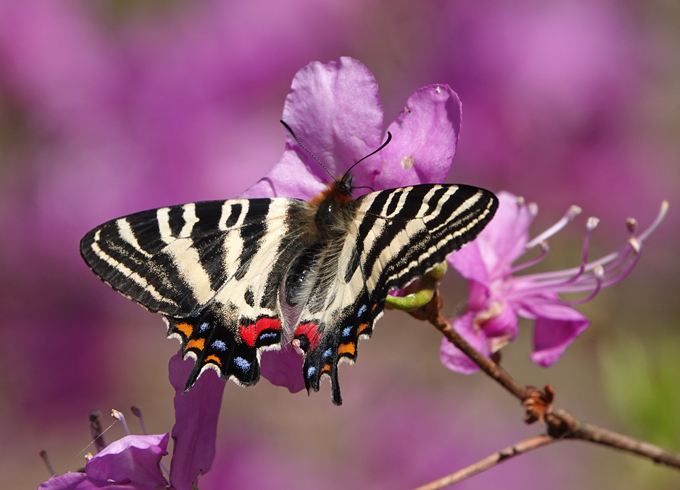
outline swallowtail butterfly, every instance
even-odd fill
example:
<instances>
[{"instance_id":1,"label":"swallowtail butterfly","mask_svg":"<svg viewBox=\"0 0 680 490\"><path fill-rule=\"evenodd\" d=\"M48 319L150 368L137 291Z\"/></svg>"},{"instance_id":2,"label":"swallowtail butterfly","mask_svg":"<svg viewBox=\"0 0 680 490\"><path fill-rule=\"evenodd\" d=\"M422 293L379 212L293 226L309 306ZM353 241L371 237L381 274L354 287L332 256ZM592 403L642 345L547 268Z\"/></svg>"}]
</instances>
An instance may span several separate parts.
<instances>
[{"instance_id":1,"label":"swallowtail butterfly","mask_svg":"<svg viewBox=\"0 0 680 490\"><path fill-rule=\"evenodd\" d=\"M140 212L106 222L85 235L79 247L84 260L104 282L150 311L162 313L168 327L168 335L181 341L183 355L195 358L195 365L186 385L188 390L206 368L214 368L224 380L231 379L246 387L259 381L261 352L293 341L305 353L303 375L307 390L318 391L321 378L330 376L333 403L342 404L337 373L339 362L356 360L358 339L371 337L374 324L382 314L388 291L404 287L475 237L495 214L498 199L489 191L465 185L427 184L374 192L352 199L352 178L346 175L329 185L325 191L310 201L282 197L198 202Z\"/></svg>"}]
</instances>

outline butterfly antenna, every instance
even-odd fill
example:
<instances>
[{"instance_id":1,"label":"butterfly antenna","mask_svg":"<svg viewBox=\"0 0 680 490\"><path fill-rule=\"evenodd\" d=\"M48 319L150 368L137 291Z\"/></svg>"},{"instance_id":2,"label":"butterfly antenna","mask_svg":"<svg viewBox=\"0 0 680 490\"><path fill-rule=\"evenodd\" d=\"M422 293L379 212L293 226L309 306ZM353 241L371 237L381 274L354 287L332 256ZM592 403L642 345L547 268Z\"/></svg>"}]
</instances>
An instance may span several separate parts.
<instances>
[{"instance_id":1,"label":"butterfly antenna","mask_svg":"<svg viewBox=\"0 0 680 490\"><path fill-rule=\"evenodd\" d=\"M328 174L332 179L336 179L335 178L317 157L305 146L295 134L290 126L284 121L280 120L281 124L287 129L296 141L300 147L306 151Z\"/></svg>"},{"instance_id":2,"label":"butterfly antenna","mask_svg":"<svg viewBox=\"0 0 680 490\"><path fill-rule=\"evenodd\" d=\"M364 160L380 151L381 150L391 142L392 136L390 132L388 130L387 134L387 138L385 142L378 148L369 154L365 156L358 161L349 168L345 174L346 175L357 165Z\"/></svg>"}]
</instances>

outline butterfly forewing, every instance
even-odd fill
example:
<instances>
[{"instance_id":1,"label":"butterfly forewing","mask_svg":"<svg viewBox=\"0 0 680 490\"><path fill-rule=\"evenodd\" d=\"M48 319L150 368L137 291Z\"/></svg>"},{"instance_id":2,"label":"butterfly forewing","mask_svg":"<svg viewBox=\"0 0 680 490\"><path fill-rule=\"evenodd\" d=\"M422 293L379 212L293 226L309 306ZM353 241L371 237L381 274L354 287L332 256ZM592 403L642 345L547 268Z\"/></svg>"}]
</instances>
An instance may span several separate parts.
<instances>
[{"instance_id":1,"label":"butterfly forewing","mask_svg":"<svg viewBox=\"0 0 680 490\"><path fill-rule=\"evenodd\" d=\"M358 339L370 337L375 321L381 316L388 291L403 287L445 259L446 255L473 239L492 217L498 203L493 193L463 185L420 185L370 193L352 202L348 182L340 179L312 202L282 198L199 202L142 212L107 222L86 235L81 242L81 253L92 270L111 286L148 309L163 314L168 325L168 335L180 339L184 355L196 358L196 365L187 383L188 389L206 368L216 369L222 377L248 386L259 380L259 352L293 341L305 354L303 373L307 389L317 391L322 377L330 376L334 403L341 404L337 367L341 360L353 362L357 355Z\"/></svg>"},{"instance_id":2,"label":"butterfly forewing","mask_svg":"<svg viewBox=\"0 0 680 490\"><path fill-rule=\"evenodd\" d=\"M241 277L248 268L263 235L272 229L281 229L285 222L290 204L302 201L287 199L255 199L251 200L207 201L145 211L110 221L90 231L81 241L81 255L96 274L115 289L152 311L170 315L187 315L198 311L213 298L224 284L234 277Z\"/></svg>"}]
</instances>

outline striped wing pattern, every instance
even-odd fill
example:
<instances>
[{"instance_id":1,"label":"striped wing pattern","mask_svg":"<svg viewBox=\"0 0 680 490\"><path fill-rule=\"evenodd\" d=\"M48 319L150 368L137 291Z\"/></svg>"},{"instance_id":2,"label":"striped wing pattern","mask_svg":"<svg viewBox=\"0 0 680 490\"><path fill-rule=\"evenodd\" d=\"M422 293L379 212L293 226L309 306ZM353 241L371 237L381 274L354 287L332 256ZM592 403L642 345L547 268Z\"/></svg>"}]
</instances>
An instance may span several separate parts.
<instances>
[{"instance_id":1,"label":"striped wing pattern","mask_svg":"<svg viewBox=\"0 0 680 490\"><path fill-rule=\"evenodd\" d=\"M313 219L318 219L316 205L295 199L282 198L199 202L141 212L105 223L88 233L81 242L81 255L98 276L115 289L150 310L163 314L168 326L168 336L180 339L184 354L197 360L186 386L188 390L205 369L214 368L222 377L246 386L258 381L260 351L277 348L291 340L305 352L303 375L308 390L318 391L322 377L330 376L333 403L341 404L337 370L339 362L356 360L358 339L371 336L374 323L382 315L385 299L390 289L403 287L475 237L492 217L498 203L492 192L461 185L423 185L370 193L348 204L340 235L328 237L316 230Z\"/></svg>"},{"instance_id":2,"label":"striped wing pattern","mask_svg":"<svg viewBox=\"0 0 680 490\"><path fill-rule=\"evenodd\" d=\"M320 380L325 374L331 377L333 403L341 404L337 370L339 361L355 362L358 339L371 337L374 324L383 312L385 299L390 290L404 287L444 260L448 254L460 248L476 236L492 218L497 207L497 198L488 191L469 186L455 185L420 185L371 193L359 198L356 218L350 225L340 253L336 262L328 266L333 272L330 282L314 290L300 320L300 325L318 326L323 335L317 335L305 360L303 372L308 389L318 390Z\"/></svg>"}]
</instances>

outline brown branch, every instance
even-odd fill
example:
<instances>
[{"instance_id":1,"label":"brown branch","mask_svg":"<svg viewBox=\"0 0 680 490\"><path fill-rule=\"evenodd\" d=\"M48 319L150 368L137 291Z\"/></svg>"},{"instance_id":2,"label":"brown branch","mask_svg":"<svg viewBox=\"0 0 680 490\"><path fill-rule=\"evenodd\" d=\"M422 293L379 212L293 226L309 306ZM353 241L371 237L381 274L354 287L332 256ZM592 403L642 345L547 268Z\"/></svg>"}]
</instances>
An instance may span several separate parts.
<instances>
[{"instance_id":1,"label":"brown branch","mask_svg":"<svg viewBox=\"0 0 680 490\"><path fill-rule=\"evenodd\" d=\"M650 443L643 441L606 429L586 423L581 423L565 410L558 410L546 416L546 424L550 427L566 427L568 431L564 433L564 438L575 439L586 441L607 446L648 458L655 462L671 467L680 469L680 455L671 452Z\"/></svg>"},{"instance_id":2,"label":"brown branch","mask_svg":"<svg viewBox=\"0 0 680 490\"><path fill-rule=\"evenodd\" d=\"M524 388L494 361L481 355L456 332L441 314L442 300L437 291L431 302L410 314L417 318L430 322L451 342L464 353L483 371L521 401L526 411L525 422L529 424L538 421L546 425L547 435L537 438L547 438L553 441L567 439L581 440L604 445L641 456L661 464L680 469L680 455L668 451L649 443L586 423L581 423L566 411L553 409L554 389L548 385L541 391L529 386ZM438 482L449 481L444 486L452 484L486 469L504 459L493 459L507 451L533 440L529 439L438 481L422 487L416 490L428 490L442 488ZM548 442L534 446L540 447ZM510 455L522 454L518 452Z\"/></svg>"},{"instance_id":3,"label":"brown branch","mask_svg":"<svg viewBox=\"0 0 680 490\"><path fill-rule=\"evenodd\" d=\"M485 357L464 340L462 336L451 327L450 323L439 314L434 319L428 319L446 338L475 362L480 369L503 386L518 399L523 400L529 396L529 392L513 379L505 370L492 360Z\"/></svg>"},{"instance_id":4,"label":"brown branch","mask_svg":"<svg viewBox=\"0 0 680 490\"><path fill-rule=\"evenodd\" d=\"M540 435L520 442L510 447L504 449L452 474L417 488L416 490L438 490L454 484L481 472L509 459L513 457L541 447L556 441L557 440L547 435Z\"/></svg>"}]
</instances>

